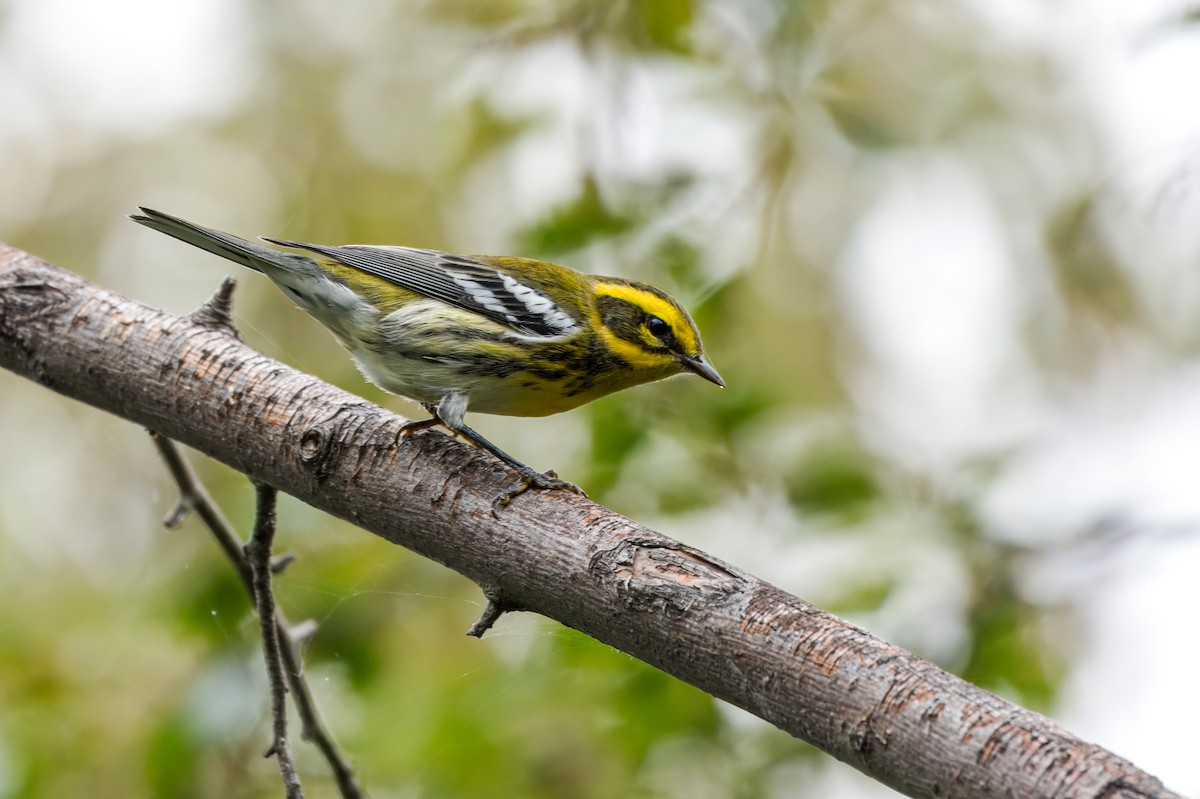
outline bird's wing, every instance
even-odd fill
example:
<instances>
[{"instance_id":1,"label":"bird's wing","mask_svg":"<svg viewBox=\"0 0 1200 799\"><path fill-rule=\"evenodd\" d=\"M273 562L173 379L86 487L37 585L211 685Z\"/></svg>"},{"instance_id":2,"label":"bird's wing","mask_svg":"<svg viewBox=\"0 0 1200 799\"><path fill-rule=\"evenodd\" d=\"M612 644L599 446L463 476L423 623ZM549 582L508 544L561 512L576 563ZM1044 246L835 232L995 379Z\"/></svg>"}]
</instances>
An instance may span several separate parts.
<instances>
[{"instance_id":1,"label":"bird's wing","mask_svg":"<svg viewBox=\"0 0 1200 799\"><path fill-rule=\"evenodd\" d=\"M282 246L308 250L420 294L484 316L523 334L557 338L575 333L580 327L580 321L553 301L546 293L481 260L438 251L392 246L352 245L328 246L265 238L269 242Z\"/></svg>"}]
</instances>

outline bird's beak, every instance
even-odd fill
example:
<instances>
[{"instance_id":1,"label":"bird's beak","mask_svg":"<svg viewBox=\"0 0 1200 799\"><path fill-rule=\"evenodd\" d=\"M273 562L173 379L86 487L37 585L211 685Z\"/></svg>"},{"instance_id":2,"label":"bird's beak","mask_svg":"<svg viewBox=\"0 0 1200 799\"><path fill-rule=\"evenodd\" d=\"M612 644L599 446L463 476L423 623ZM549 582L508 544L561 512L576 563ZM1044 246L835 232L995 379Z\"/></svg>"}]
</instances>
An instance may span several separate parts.
<instances>
[{"instance_id":1,"label":"bird's beak","mask_svg":"<svg viewBox=\"0 0 1200 799\"><path fill-rule=\"evenodd\" d=\"M725 382L713 366L706 361L702 355L681 358L683 365L689 370L709 381L723 388L726 386Z\"/></svg>"}]
</instances>

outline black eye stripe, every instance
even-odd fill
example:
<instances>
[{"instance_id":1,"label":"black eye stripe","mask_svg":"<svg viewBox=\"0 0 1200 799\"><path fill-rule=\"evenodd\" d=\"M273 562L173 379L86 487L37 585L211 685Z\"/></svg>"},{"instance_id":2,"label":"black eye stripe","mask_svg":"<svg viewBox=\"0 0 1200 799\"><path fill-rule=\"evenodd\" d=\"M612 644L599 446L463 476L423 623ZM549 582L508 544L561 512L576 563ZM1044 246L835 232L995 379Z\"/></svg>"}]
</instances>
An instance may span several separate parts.
<instances>
[{"instance_id":1,"label":"black eye stripe","mask_svg":"<svg viewBox=\"0 0 1200 799\"><path fill-rule=\"evenodd\" d=\"M681 345L676 335L676 329L671 323L644 307L627 299L609 296L600 296L597 301L597 308L600 313L603 325L615 336L648 352L663 354L680 350ZM678 321L672 316L672 321Z\"/></svg>"}]
</instances>

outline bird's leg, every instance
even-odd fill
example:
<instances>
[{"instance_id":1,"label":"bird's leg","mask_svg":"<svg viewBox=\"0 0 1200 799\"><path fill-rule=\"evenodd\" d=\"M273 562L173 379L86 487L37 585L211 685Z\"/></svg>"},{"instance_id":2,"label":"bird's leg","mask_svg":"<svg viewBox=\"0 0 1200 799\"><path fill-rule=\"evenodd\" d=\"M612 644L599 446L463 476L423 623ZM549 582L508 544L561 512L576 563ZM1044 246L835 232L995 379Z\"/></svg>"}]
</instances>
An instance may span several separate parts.
<instances>
[{"instance_id":1,"label":"bird's leg","mask_svg":"<svg viewBox=\"0 0 1200 799\"><path fill-rule=\"evenodd\" d=\"M560 479L553 470L541 473L518 461L461 421L465 403L456 409L453 403L448 404L445 414L440 412L442 406L429 403L420 403L431 415L431 419L409 422L401 427L399 435L403 436L443 424L452 435L460 435L473 445L486 450L521 476L519 481L497 496L493 502L493 513L506 506L517 496L532 488L551 490L568 490L586 497L582 489L567 481ZM462 397L452 397L457 401L461 401Z\"/></svg>"},{"instance_id":2,"label":"bird's leg","mask_svg":"<svg viewBox=\"0 0 1200 799\"><path fill-rule=\"evenodd\" d=\"M459 433L466 439L475 445L486 450L512 469L520 474L520 480L498 495L493 502L493 513L506 506L517 496L532 488L551 490L567 490L586 497L585 492L574 484L559 478L553 470L541 473L516 460L470 427L460 422L453 426L446 424L452 430Z\"/></svg>"}]
</instances>

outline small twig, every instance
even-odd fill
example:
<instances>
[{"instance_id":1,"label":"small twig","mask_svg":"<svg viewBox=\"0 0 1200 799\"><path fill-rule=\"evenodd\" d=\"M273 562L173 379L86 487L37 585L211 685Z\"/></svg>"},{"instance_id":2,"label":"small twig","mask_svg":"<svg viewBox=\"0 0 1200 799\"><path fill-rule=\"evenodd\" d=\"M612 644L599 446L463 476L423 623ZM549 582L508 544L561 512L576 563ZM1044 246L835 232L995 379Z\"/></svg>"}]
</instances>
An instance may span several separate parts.
<instances>
[{"instance_id":1,"label":"small twig","mask_svg":"<svg viewBox=\"0 0 1200 799\"><path fill-rule=\"evenodd\" d=\"M511 605L501 600L498 595L485 588L485 595L487 599L487 605L477 621L469 628L466 634L473 637L480 638L495 624L504 613L515 609Z\"/></svg>"},{"instance_id":2,"label":"small twig","mask_svg":"<svg viewBox=\"0 0 1200 799\"><path fill-rule=\"evenodd\" d=\"M275 603L272 585L272 549L276 526L276 489L266 484L256 484L257 504L255 525L251 539L243 548L252 572L255 600L263 641L263 650L270 689L273 724L272 742L266 753L267 758L274 754L277 760L288 799L303 799L303 790L297 773L287 732L287 685L275 612Z\"/></svg>"},{"instance_id":3,"label":"small twig","mask_svg":"<svg viewBox=\"0 0 1200 799\"><path fill-rule=\"evenodd\" d=\"M170 530L179 527L188 512L194 510L215 537L218 543L237 569L241 580L252 600L254 593L252 573L243 553L241 542L232 525L222 514L172 440L154 431L149 431L158 450L180 491L180 498L175 507L163 521Z\"/></svg>"},{"instance_id":4,"label":"small twig","mask_svg":"<svg viewBox=\"0 0 1200 799\"><path fill-rule=\"evenodd\" d=\"M300 642L312 636L316 626L307 622L292 627L277 609L275 615L279 643L293 702L302 723L301 737L318 748L328 763L343 799L363 799L364 793L356 778L353 768L339 750L330 732L326 729L304 675L299 648ZM151 430L151 435L181 493L181 499L167 519L178 524L183 520L176 514L194 510L232 561L250 598L254 597L253 578L239 539L232 526L221 513L194 472L184 459L174 441Z\"/></svg>"},{"instance_id":5,"label":"small twig","mask_svg":"<svg viewBox=\"0 0 1200 799\"><path fill-rule=\"evenodd\" d=\"M301 738L319 749L329 765L343 799L363 799L365 795L350 764L345 760L329 732L325 728L316 709L316 703L304 678L297 640L309 637L315 630L315 624L301 624L291 635L283 635L284 630L280 629L281 654L289 677L293 700L302 722Z\"/></svg>"}]
</instances>

